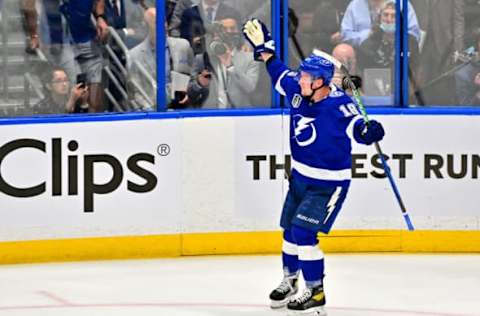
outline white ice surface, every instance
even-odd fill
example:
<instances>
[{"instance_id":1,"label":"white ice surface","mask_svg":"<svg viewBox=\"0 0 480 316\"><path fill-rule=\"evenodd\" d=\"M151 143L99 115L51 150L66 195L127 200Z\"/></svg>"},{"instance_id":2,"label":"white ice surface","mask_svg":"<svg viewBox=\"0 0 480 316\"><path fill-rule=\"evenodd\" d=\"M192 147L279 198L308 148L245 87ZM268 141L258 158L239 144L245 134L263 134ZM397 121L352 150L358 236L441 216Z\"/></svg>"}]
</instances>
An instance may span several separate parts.
<instances>
[{"instance_id":1,"label":"white ice surface","mask_svg":"<svg viewBox=\"0 0 480 316\"><path fill-rule=\"evenodd\" d=\"M261 316L275 316L286 315L285 311L271 311L268 306L268 293L281 279L280 257L276 256L231 256L227 257L192 257L172 259L117 261L0 266L0 315L11 316L110 316ZM480 315L480 255L327 255L325 284L328 316L408 316L465 316Z\"/></svg>"}]
</instances>

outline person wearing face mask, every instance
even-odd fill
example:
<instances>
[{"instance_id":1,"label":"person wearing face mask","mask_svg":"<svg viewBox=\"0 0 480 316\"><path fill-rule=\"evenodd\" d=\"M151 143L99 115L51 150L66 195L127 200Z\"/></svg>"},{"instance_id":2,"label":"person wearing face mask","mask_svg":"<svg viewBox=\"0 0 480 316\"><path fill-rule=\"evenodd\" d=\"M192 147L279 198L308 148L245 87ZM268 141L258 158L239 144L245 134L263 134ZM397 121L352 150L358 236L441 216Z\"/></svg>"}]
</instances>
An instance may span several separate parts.
<instances>
[{"instance_id":1,"label":"person wearing face mask","mask_svg":"<svg viewBox=\"0 0 480 316\"><path fill-rule=\"evenodd\" d=\"M355 47L357 47L369 37L373 27L379 23L379 13L383 5L387 1L383 0L352 0L347 8L341 24L341 32L343 41L348 43ZM408 4L408 32L415 37L418 42L420 38L420 30L416 14L414 9L410 2Z\"/></svg>"},{"instance_id":2,"label":"person wearing face mask","mask_svg":"<svg viewBox=\"0 0 480 316\"><path fill-rule=\"evenodd\" d=\"M390 69L392 74L395 67L395 40L396 22L395 24L396 10L395 1L391 0L385 2L380 10L378 18L378 24L374 25L368 36L357 49L358 66L363 70L370 68ZM409 35L409 45L411 65L414 74L417 66L419 53L417 40L413 35ZM393 75L388 85L393 86Z\"/></svg>"},{"instance_id":3,"label":"person wearing face mask","mask_svg":"<svg viewBox=\"0 0 480 316\"><path fill-rule=\"evenodd\" d=\"M227 15L214 25L213 40L208 43L207 48L207 52L195 56L194 65L194 74L190 84L189 92L189 96L193 104L205 108L229 108L250 107L255 105L252 97L254 93L268 93L268 91L258 91L257 85L259 78L260 64L255 62L251 54L240 50L243 43L243 36L239 28L239 22L237 14Z\"/></svg>"},{"instance_id":4,"label":"person wearing face mask","mask_svg":"<svg viewBox=\"0 0 480 316\"><path fill-rule=\"evenodd\" d=\"M223 0L198 0L196 4L192 2L191 7L184 10L181 16L181 22L178 27L181 37L189 41L195 54L200 54L206 51L206 36L210 34L211 32L212 25L229 16L236 16L237 20L240 20L240 14L233 8L223 3ZM174 10L173 14L176 14Z\"/></svg>"}]
</instances>

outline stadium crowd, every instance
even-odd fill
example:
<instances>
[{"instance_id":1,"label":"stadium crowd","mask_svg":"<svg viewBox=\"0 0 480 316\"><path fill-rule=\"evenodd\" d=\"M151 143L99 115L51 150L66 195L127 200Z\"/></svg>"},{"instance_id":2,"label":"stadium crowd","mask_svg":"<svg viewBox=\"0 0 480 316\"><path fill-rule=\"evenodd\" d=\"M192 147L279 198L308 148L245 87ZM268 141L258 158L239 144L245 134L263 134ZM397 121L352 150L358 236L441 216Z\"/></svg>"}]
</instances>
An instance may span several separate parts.
<instances>
[{"instance_id":1,"label":"stadium crowd","mask_svg":"<svg viewBox=\"0 0 480 316\"><path fill-rule=\"evenodd\" d=\"M92 112L141 111L156 110L156 9L154 0L21 0L19 5L26 38L25 54L30 55L28 70L38 77L42 86L24 107L24 114L79 113ZM166 37L165 57L167 109L269 107L271 103L271 89L264 67L256 61L240 30L244 21L252 16L261 19L271 26L271 2L267 0L165 0L166 20L164 24ZM291 0L289 4L289 63L292 68L298 67L299 61L315 48L331 53L347 66L364 96L391 97L394 92L397 12L395 0ZM410 103L420 105L480 105L480 63L477 54L480 48L480 34L475 12L480 10L479 1L465 0L409 0L408 5L408 30ZM337 73L333 82L342 87L342 74ZM0 7L10 0L0 0Z\"/></svg>"}]
</instances>

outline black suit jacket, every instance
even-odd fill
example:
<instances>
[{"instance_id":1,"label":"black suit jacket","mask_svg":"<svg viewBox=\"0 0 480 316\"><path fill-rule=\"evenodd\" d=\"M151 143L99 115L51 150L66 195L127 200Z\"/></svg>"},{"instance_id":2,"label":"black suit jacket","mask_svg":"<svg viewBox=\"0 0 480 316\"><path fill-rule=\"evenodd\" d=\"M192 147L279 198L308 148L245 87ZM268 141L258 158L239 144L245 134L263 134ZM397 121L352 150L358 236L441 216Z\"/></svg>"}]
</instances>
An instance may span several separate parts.
<instances>
[{"instance_id":1,"label":"black suit jacket","mask_svg":"<svg viewBox=\"0 0 480 316\"><path fill-rule=\"evenodd\" d=\"M107 22L109 26L111 26L115 29L122 29L127 27L126 19L125 4L124 0L120 0L121 5L120 14L121 15L119 15L114 12L114 8L111 0L105 0L105 14L107 18Z\"/></svg>"}]
</instances>

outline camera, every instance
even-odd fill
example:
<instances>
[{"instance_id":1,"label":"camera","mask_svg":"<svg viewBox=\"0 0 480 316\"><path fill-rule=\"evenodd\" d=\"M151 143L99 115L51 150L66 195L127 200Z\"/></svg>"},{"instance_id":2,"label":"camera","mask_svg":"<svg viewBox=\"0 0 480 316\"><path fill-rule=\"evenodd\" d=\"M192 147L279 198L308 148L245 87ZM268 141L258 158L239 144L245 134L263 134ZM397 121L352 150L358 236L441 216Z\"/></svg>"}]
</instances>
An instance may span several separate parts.
<instances>
[{"instance_id":1,"label":"camera","mask_svg":"<svg viewBox=\"0 0 480 316\"><path fill-rule=\"evenodd\" d=\"M218 40L213 40L210 44L209 49L210 47L211 52L216 55L222 55L226 53L227 52L227 48L225 44L222 42Z\"/></svg>"},{"instance_id":2,"label":"camera","mask_svg":"<svg viewBox=\"0 0 480 316\"><path fill-rule=\"evenodd\" d=\"M228 47L234 48L238 48L242 45L243 37L241 33L225 32L222 23L213 23L211 27L210 32L213 38L208 46L211 52L216 55L224 55L227 51Z\"/></svg>"}]
</instances>

